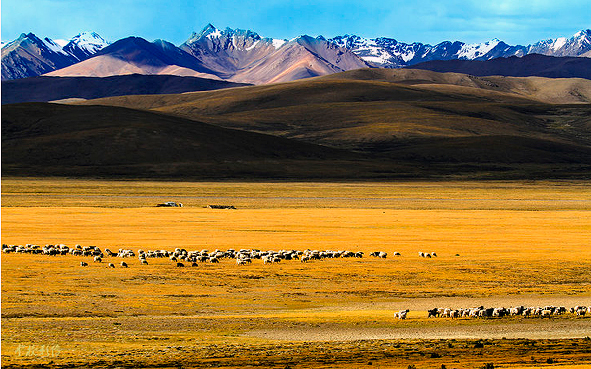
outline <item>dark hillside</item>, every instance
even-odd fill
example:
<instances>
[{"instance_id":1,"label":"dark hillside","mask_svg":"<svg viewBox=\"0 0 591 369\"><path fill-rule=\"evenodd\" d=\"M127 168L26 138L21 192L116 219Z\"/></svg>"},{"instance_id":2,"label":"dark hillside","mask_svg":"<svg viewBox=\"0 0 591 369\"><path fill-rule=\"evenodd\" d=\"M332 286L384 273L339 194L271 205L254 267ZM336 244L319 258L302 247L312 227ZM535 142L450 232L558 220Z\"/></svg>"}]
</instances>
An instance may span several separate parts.
<instances>
[{"instance_id":1,"label":"dark hillside","mask_svg":"<svg viewBox=\"0 0 591 369\"><path fill-rule=\"evenodd\" d=\"M128 75L105 77L54 77L44 76L21 79L2 81L2 104L9 104L25 102L45 102L71 98L94 99L104 97L131 95L166 94L171 94L195 91L203 91L242 86L247 86L244 84L234 83L218 80L195 77L184 77L169 75L146 75L134 74Z\"/></svg>"}]
</instances>

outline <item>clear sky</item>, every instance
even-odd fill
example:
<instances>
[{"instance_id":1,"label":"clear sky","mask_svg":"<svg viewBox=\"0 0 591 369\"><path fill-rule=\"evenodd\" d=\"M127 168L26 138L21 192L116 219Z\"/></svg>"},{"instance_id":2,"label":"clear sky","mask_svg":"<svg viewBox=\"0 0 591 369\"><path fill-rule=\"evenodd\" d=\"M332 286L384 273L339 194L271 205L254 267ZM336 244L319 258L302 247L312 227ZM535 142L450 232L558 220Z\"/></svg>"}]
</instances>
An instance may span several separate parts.
<instances>
[{"instance_id":1,"label":"clear sky","mask_svg":"<svg viewBox=\"0 0 591 369\"><path fill-rule=\"evenodd\" d=\"M564 36L569 37L580 30L591 28L591 0L368 0L343 1L327 0L310 1L306 0L262 0L256 1L238 0L39 0L1 0L1 40L8 41L15 39L22 33L32 32L39 36L57 39L68 39L82 31L95 31L111 42L132 35L152 40L162 38L178 45L186 40L193 31L199 31L209 23L219 28L232 28L251 29L263 37L284 38L288 39L304 34L313 36L322 35L328 38L347 33L370 38L384 36L407 42L420 42L434 44L447 40L474 43L497 38L509 43L526 45L544 39Z\"/></svg>"}]
</instances>

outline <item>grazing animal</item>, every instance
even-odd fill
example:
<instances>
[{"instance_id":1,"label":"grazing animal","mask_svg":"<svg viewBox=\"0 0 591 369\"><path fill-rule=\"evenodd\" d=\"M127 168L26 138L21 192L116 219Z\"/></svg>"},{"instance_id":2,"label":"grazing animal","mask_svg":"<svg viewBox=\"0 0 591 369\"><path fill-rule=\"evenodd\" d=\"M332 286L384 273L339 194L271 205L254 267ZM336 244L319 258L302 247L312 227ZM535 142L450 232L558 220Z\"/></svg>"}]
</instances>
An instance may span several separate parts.
<instances>
[{"instance_id":1,"label":"grazing animal","mask_svg":"<svg viewBox=\"0 0 591 369\"><path fill-rule=\"evenodd\" d=\"M198 263L197 262L193 262L191 266L194 267L198 267Z\"/></svg>"},{"instance_id":2,"label":"grazing animal","mask_svg":"<svg viewBox=\"0 0 591 369\"><path fill-rule=\"evenodd\" d=\"M82 261L81 263L80 261L80 266L84 267L89 265L88 264L88 263Z\"/></svg>"},{"instance_id":3,"label":"grazing animal","mask_svg":"<svg viewBox=\"0 0 591 369\"><path fill-rule=\"evenodd\" d=\"M176 265L176 267L184 267L184 264L180 262L177 262Z\"/></svg>"},{"instance_id":4,"label":"grazing animal","mask_svg":"<svg viewBox=\"0 0 591 369\"><path fill-rule=\"evenodd\" d=\"M109 263L108 266L110 268L115 268L115 265L113 263Z\"/></svg>"},{"instance_id":5,"label":"grazing animal","mask_svg":"<svg viewBox=\"0 0 591 369\"><path fill-rule=\"evenodd\" d=\"M128 268L128 264L125 262L123 261L120 263L121 267Z\"/></svg>"},{"instance_id":6,"label":"grazing animal","mask_svg":"<svg viewBox=\"0 0 591 369\"><path fill-rule=\"evenodd\" d=\"M94 258L94 262L100 262L98 263L102 262L102 258L99 256L95 256Z\"/></svg>"},{"instance_id":7,"label":"grazing animal","mask_svg":"<svg viewBox=\"0 0 591 369\"><path fill-rule=\"evenodd\" d=\"M399 319L402 320L406 319L407 315L407 314L409 311L409 309L405 309L407 310L402 310L394 314L394 317Z\"/></svg>"},{"instance_id":8,"label":"grazing animal","mask_svg":"<svg viewBox=\"0 0 591 369\"><path fill-rule=\"evenodd\" d=\"M428 309L428 318L433 317L439 317L440 313L440 312L438 308Z\"/></svg>"}]
</instances>

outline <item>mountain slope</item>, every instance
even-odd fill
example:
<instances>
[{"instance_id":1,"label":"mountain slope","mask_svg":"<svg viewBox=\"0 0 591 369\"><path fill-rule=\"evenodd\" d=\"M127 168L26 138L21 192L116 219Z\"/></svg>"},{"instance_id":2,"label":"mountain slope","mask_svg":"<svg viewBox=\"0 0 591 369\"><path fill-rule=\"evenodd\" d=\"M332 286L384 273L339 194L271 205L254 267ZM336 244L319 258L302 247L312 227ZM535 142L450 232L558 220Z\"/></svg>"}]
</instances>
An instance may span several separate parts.
<instances>
[{"instance_id":1,"label":"mountain slope","mask_svg":"<svg viewBox=\"0 0 591 369\"><path fill-rule=\"evenodd\" d=\"M23 34L16 40L6 45L2 45L2 80L25 78L39 75L69 66L90 57L108 45L108 42L103 39L97 33L82 33L74 37L62 47L56 42L48 38L41 39L31 33L27 34Z\"/></svg>"},{"instance_id":2,"label":"mountain slope","mask_svg":"<svg viewBox=\"0 0 591 369\"><path fill-rule=\"evenodd\" d=\"M500 161L506 154L496 148L476 145L477 140L466 140L471 137L511 137L587 146L591 145L591 108L590 104L560 105L545 104L531 99L526 90L521 96L511 91L526 87L535 92L542 86L550 92L561 86L562 80L527 79L523 80L478 78L462 75L447 76L425 71L380 70L366 69L282 84L246 87L238 90L224 90L161 96L131 96L93 100L83 104L100 104L140 108L207 122L216 125L274 135L322 145L374 154L395 152L397 148L422 140L441 139L441 151L447 151L445 143L460 139L474 144L473 149L483 151L482 157L498 157ZM451 146L447 157L454 156ZM587 84L587 93L591 95L591 89ZM495 87L483 88L478 85Z\"/></svg>"},{"instance_id":3,"label":"mountain slope","mask_svg":"<svg viewBox=\"0 0 591 369\"><path fill-rule=\"evenodd\" d=\"M475 44L445 41L433 46L417 42L409 44L385 37L368 39L353 35L338 36L327 40L323 37L300 36L289 41L262 37L253 31L227 28L221 31L209 23L201 32L195 33L179 47L165 41L157 40L152 43L132 37L120 40L116 43L119 50L109 49L108 43L94 32L79 33L62 47L48 38L41 40L32 34L24 35L2 48L2 79L24 78L54 71L85 60L97 55L102 57L51 75L84 76L104 76L133 73L186 75L258 84L274 82L282 82L369 67L398 68L436 60L472 60L485 61L497 58L538 54L550 56L591 57L591 30L582 30L569 38L563 37L541 41L527 46L509 45L497 39ZM100 53L104 49L108 49L107 53Z\"/></svg>"},{"instance_id":4,"label":"mountain slope","mask_svg":"<svg viewBox=\"0 0 591 369\"><path fill-rule=\"evenodd\" d=\"M2 159L3 175L50 175L101 176L206 178L211 177L267 177L314 176L332 173L336 175L345 169L334 167L337 162L363 159L360 155L309 144L248 132L225 129L194 121L148 112L122 108L98 106L72 106L41 103L3 105L2 124Z\"/></svg>"},{"instance_id":5,"label":"mountain slope","mask_svg":"<svg viewBox=\"0 0 591 369\"><path fill-rule=\"evenodd\" d=\"M111 44L95 32L83 32L73 37L63 48L64 51L76 57L80 61L85 60L94 55L104 48Z\"/></svg>"},{"instance_id":6,"label":"mountain slope","mask_svg":"<svg viewBox=\"0 0 591 369\"><path fill-rule=\"evenodd\" d=\"M314 38L307 36L302 36L290 41L264 38L251 31L229 28L221 31L210 24L198 34L194 33L181 47L222 78L233 81L258 84L288 81L339 72L346 70L368 67L369 65L348 50L326 41L323 37Z\"/></svg>"},{"instance_id":7,"label":"mountain slope","mask_svg":"<svg viewBox=\"0 0 591 369\"><path fill-rule=\"evenodd\" d=\"M502 57L508 58L514 56L521 57L528 54L541 54L549 56L561 57L565 56L576 57L582 56L587 57L591 56L591 30L582 30L568 39L564 37L541 41L528 46L514 45L509 45L497 39L491 40L483 43L469 44L459 41L452 42L445 41L435 45L424 44L419 42L409 44L385 37L369 39L354 35L347 35L334 37L329 41L346 48L374 66L385 68L397 68L415 65L419 63L435 60L478 60L482 61Z\"/></svg>"},{"instance_id":8,"label":"mountain slope","mask_svg":"<svg viewBox=\"0 0 591 369\"><path fill-rule=\"evenodd\" d=\"M209 23L201 32L193 34L180 48L195 57L201 64L214 71L216 74L225 79L230 78L238 71L247 68L253 64L265 58L283 44L283 41L264 38L252 31L226 28L225 30L219 30Z\"/></svg>"},{"instance_id":9,"label":"mountain slope","mask_svg":"<svg viewBox=\"0 0 591 369\"><path fill-rule=\"evenodd\" d=\"M42 74L74 64L79 59L62 50L62 48L51 40L47 38L43 40L31 33L27 34L23 33L18 39L2 47L1 65L2 71L2 80L8 79L25 78Z\"/></svg>"},{"instance_id":10,"label":"mountain slope","mask_svg":"<svg viewBox=\"0 0 591 369\"><path fill-rule=\"evenodd\" d=\"M528 47L528 53L532 53L541 54L549 56L584 56L589 57L591 52L591 30L587 29L578 32L570 38L560 37L555 39L551 39L538 42Z\"/></svg>"},{"instance_id":11,"label":"mountain slope","mask_svg":"<svg viewBox=\"0 0 591 369\"><path fill-rule=\"evenodd\" d=\"M510 94L537 101L552 104L568 104L591 103L591 80L578 78L558 78L528 77L478 76L471 74L454 73L450 72L442 73L424 69L411 69L407 68L395 69L377 69L373 68L350 71L323 77L323 79L334 79L378 81L397 83L436 90L448 91L454 88L459 91L464 90L470 93L486 96L490 91L496 93L490 97L498 96L498 93Z\"/></svg>"},{"instance_id":12,"label":"mountain slope","mask_svg":"<svg viewBox=\"0 0 591 369\"><path fill-rule=\"evenodd\" d=\"M463 60L435 61L420 63L412 66L412 69L424 69L442 73L449 72L486 76L497 75L519 77L535 76L553 78L580 78L591 79L591 58L587 58L563 57L559 58L537 54L531 54L520 58L515 57L505 58L500 58L484 61Z\"/></svg>"},{"instance_id":13,"label":"mountain slope","mask_svg":"<svg viewBox=\"0 0 591 369\"><path fill-rule=\"evenodd\" d=\"M88 101L72 106L45 104L3 105L3 156L3 174L195 178L290 178L309 179L460 178L591 178L591 104L547 104L508 91L530 85L533 90L545 83L551 88L563 80L532 78L477 77L457 74L442 74L421 70L386 70L364 69L286 83L179 94L112 97ZM144 110L122 109L117 106Z\"/></svg>"},{"instance_id":14,"label":"mountain slope","mask_svg":"<svg viewBox=\"0 0 591 369\"><path fill-rule=\"evenodd\" d=\"M102 78L94 77L52 77L42 76L6 81L2 81L2 104L9 104L25 102L43 102L73 98L92 99L104 97L128 95L163 94L170 94L194 91L202 91L241 86L245 85L230 82L194 77L182 77L170 75L149 75L133 74L127 75L106 77Z\"/></svg>"},{"instance_id":15,"label":"mountain slope","mask_svg":"<svg viewBox=\"0 0 591 369\"><path fill-rule=\"evenodd\" d=\"M91 58L71 66L47 74L47 76L79 76L102 77L130 74L168 74L219 79L210 73L210 71L174 45L160 40L151 43L139 37L129 37L118 41L103 49Z\"/></svg>"}]
</instances>

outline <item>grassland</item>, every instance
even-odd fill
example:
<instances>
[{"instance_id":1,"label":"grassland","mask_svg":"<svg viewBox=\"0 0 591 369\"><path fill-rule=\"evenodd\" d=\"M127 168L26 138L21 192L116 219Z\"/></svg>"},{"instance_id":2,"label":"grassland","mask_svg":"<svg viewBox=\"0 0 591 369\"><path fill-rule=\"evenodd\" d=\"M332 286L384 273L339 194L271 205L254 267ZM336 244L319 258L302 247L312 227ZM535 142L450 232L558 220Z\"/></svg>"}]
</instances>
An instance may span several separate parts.
<instances>
[{"instance_id":1,"label":"grassland","mask_svg":"<svg viewBox=\"0 0 591 369\"><path fill-rule=\"evenodd\" d=\"M294 262L240 266L229 260L192 268L176 268L169 260L151 259L146 267L132 258L129 269L107 269L103 263L80 268L81 257L2 254L2 366L101 367L330 367L355 368L368 366L404 368L413 363L418 368L476 368L492 361L496 367L527 368L544 366L579 367L591 364L591 340L583 338L591 332L591 319L563 316L548 320L516 318L485 320L427 320L425 310L434 306L591 305L591 187L588 182L455 182L323 183L164 182L5 178L2 182L2 244L53 243L92 245L111 248L176 249L326 249L401 252L401 257L323 260L305 264ZM183 202L184 208L154 208L155 203L170 200ZM411 310L407 321L395 321L391 312L407 308ZM209 204L235 205L238 210L214 210L203 207ZM418 251L437 252L438 258L419 259ZM43 347L55 348L54 354L40 354Z\"/></svg>"}]
</instances>

